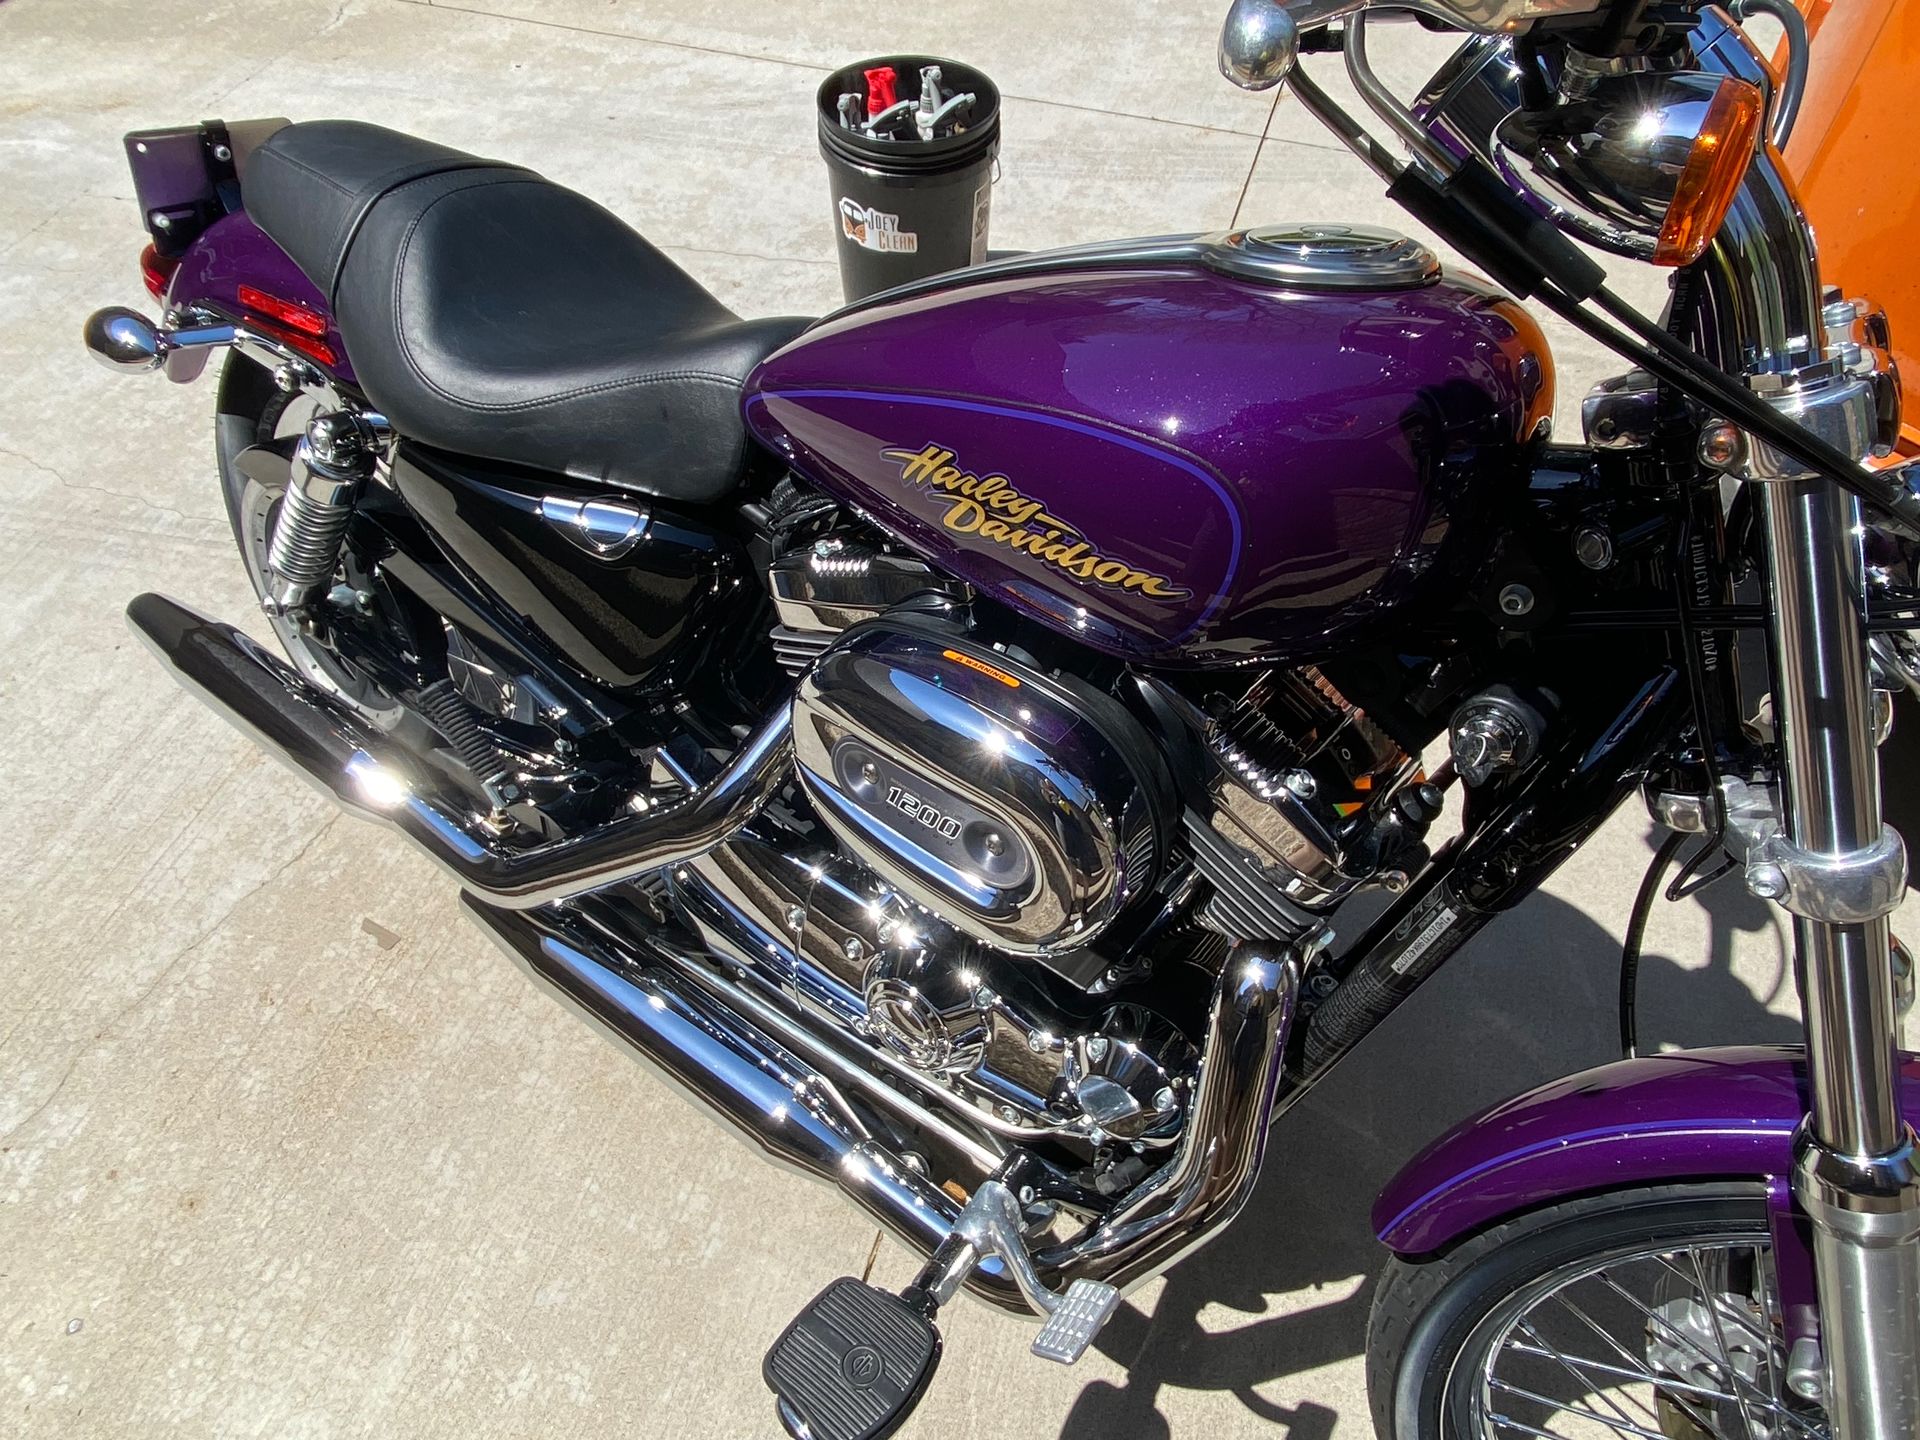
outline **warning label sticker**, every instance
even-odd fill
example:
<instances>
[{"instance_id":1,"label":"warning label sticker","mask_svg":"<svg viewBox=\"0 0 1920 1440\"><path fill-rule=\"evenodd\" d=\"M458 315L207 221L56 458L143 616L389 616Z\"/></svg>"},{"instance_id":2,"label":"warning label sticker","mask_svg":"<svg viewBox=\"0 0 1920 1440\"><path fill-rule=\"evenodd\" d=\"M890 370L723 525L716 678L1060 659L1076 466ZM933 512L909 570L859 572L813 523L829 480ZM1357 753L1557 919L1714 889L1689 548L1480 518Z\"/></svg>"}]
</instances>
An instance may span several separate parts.
<instances>
[{"instance_id":1,"label":"warning label sticker","mask_svg":"<svg viewBox=\"0 0 1920 1440\"><path fill-rule=\"evenodd\" d=\"M917 233L899 230L899 216L861 205L849 198L842 198L838 205L844 236L864 248L886 253L915 253L917 249Z\"/></svg>"}]
</instances>

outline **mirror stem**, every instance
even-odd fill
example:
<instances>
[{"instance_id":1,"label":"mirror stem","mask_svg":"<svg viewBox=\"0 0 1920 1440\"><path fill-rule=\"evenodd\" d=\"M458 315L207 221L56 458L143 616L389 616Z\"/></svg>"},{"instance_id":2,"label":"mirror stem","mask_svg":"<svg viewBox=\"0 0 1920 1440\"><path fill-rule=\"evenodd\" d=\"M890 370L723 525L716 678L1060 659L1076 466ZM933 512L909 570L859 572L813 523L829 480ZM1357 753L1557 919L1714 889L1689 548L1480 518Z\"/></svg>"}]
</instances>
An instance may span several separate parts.
<instances>
[{"instance_id":1,"label":"mirror stem","mask_svg":"<svg viewBox=\"0 0 1920 1440\"><path fill-rule=\"evenodd\" d=\"M1331 132L1381 179L1390 185L1398 179L1404 167L1392 151L1375 140L1372 135L1320 88L1301 67L1294 69L1287 82L1303 107Z\"/></svg>"},{"instance_id":2,"label":"mirror stem","mask_svg":"<svg viewBox=\"0 0 1920 1440\"><path fill-rule=\"evenodd\" d=\"M1355 13L1343 23L1343 48L1348 74L1362 99L1406 144L1414 156L1433 168L1440 179L1452 174L1457 164L1456 157L1442 147L1417 119L1378 78L1371 66L1366 49L1367 14Z\"/></svg>"}]
</instances>

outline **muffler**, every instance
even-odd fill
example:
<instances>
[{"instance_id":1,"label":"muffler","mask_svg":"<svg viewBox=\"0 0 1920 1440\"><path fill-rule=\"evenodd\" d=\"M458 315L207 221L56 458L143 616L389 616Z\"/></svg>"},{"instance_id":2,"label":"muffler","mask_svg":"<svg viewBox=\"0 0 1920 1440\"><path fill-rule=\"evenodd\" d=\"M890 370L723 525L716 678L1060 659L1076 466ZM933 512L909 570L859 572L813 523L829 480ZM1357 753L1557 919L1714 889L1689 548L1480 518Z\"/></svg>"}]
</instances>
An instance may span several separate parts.
<instances>
[{"instance_id":1,"label":"muffler","mask_svg":"<svg viewBox=\"0 0 1920 1440\"><path fill-rule=\"evenodd\" d=\"M143 594L127 610L129 625L183 685L267 751L328 793L349 812L396 828L450 871L462 886L508 908L535 908L594 891L700 855L733 834L760 810L785 780L791 756L789 708L782 704L710 783L663 806L615 820L578 836L514 849L501 843L466 817L464 802L450 801L426 786L417 762L374 729L300 678L291 667L241 632L158 594Z\"/></svg>"}]
</instances>

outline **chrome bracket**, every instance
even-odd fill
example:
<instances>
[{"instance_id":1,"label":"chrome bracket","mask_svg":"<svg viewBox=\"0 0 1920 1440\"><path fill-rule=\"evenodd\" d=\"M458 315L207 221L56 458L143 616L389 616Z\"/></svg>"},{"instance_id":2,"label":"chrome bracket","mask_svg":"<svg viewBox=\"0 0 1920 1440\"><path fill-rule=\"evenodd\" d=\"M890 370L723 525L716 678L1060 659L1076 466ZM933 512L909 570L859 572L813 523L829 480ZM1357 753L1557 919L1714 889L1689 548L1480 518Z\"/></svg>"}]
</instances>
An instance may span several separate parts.
<instances>
[{"instance_id":1,"label":"chrome bracket","mask_svg":"<svg viewBox=\"0 0 1920 1440\"><path fill-rule=\"evenodd\" d=\"M1825 361L1793 373L1762 373L1748 378L1754 393L1802 428L1850 456L1865 457L1874 453L1878 424L1874 384L1870 378L1847 374L1836 361ZM1720 468L1747 482L1770 483L1804 480L1816 474L1763 439L1750 433L1736 458Z\"/></svg>"},{"instance_id":2,"label":"chrome bracket","mask_svg":"<svg viewBox=\"0 0 1920 1440\"><path fill-rule=\"evenodd\" d=\"M1721 783L1728 832L1745 847L1747 888L1759 898L1774 900L1796 915L1831 924L1860 924L1890 914L1904 896L1907 872L1904 845L1897 831L1885 827L1875 842L1858 850L1837 854L1814 853L1795 844L1781 828L1778 806L1771 788L1729 778Z\"/></svg>"},{"instance_id":3,"label":"chrome bracket","mask_svg":"<svg viewBox=\"0 0 1920 1440\"><path fill-rule=\"evenodd\" d=\"M953 1297L973 1269L990 1260L1000 1260L1032 1309L1046 1320L1030 1347L1032 1354L1068 1365L1080 1359L1121 1301L1117 1287L1086 1278L1073 1280L1064 1294L1051 1291L1041 1279L1024 1236L1020 1203L1011 1190L999 1180L986 1180L974 1192L956 1219L952 1235L928 1265L933 1274L918 1283L941 1306Z\"/></svg>"},{"instance_id":4,"label":"chrome bracket","mask_svg":"<svg viewBox=\"0 0 1920 1440\"><path fill-rule=\"evenodd\" d=\"M1860 924L1891 913L1904 897L1907 871L1904 843L1896 831L1885 827L1874 844L1838 855L1806 850L1789 840L1781 826L1773 789L1736 778L1722 778L1719 790L1727 840L1744 851L1747 888L1759 898L1776 901L1793 914L1832 924ZM1663 791L1649 796L1649 810L1660 824L1683 833L1704 834L1712 827L1708 796Z\"/></svg>"}]
</instances>

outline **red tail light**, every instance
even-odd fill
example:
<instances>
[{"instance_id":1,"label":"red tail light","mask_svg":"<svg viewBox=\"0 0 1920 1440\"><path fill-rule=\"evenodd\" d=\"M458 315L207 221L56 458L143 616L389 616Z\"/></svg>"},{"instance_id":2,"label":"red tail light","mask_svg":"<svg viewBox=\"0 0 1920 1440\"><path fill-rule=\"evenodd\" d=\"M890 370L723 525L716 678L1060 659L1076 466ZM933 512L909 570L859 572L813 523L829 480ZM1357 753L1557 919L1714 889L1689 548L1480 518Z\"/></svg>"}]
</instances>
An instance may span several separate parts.
<instances>
[{"instance_id":1,"label":"red tail light","mask_svg":"<svg viewBox=\"0 0 1920 1440\"><path fill-rule=\"evenodd\" d=\"M280 298L246 284L238 286L238 298L242 306L251 311L269 318L290 329L309 336L323 337L330 327L327 316L297 303Z\"/></svg>"},{"instance_id":2,"label":"red tail light","mask_svg":"<svg viewBox=\"0 0 1920 1440\"><path fill-rule=\"evenodd\" d=\"M320 312L242 283L237 290L239 302L253 317L250 321L256 329L310 358L330 366L337 362L336 353L324 338L330 327L329 318Z\"/></svg>"},{"instance_id":3,"label":"red tail light","mask_svg":"<svg viewBox=\"0 0 1920 1440\"><path fill-rule=\"evenodd\" d=\"M249 319L247 323L250 329L322 364L333 367L337 362L338 356L331 346L324 340L300 333L284 326L260 319Z\"/></svg>"},{"instance_id":4,"label":"red tail light","mask_svg":"<svg viewBox=\"0 0 1920 1440\"><path fill-rule=\"evenodd\" d=\"M142 250L139 263L145 288L158 300L164 300L168 286L179 263L179 257L159 254L155 245L150 243Z\"/></svg>"}]
</instances>

